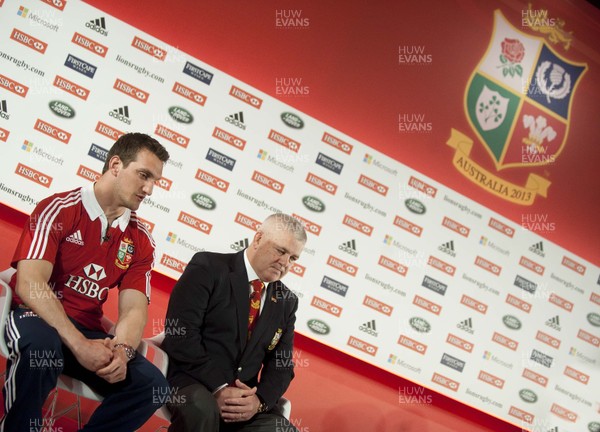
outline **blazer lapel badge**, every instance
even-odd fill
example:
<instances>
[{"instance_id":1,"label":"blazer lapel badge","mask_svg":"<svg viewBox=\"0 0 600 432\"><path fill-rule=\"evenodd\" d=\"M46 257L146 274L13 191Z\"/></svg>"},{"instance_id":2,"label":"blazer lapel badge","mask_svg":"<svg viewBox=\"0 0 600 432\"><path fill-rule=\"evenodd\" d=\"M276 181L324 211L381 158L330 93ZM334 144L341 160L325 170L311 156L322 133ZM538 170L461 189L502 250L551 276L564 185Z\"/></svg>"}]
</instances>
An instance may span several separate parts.
<instances>
[{"instance_id":1,"label":"blazer lapel badge","mask_svg":"<svg viewBox=\"0 0 600 432\"><path fill-rule=\"evenodd\" d=\"M282 333L282 329L280 328L278 328L272 339L268 348L269 351L272 351L278 343L281 337Z\"/></svg>"}]
</instances>

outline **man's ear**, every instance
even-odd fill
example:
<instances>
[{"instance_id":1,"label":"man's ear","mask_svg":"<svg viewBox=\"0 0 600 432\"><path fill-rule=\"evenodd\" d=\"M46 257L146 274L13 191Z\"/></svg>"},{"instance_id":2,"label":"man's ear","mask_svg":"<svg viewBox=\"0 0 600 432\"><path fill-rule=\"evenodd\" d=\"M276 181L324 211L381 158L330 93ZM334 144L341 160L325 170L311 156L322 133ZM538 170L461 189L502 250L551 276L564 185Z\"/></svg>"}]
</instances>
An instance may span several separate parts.
<instances>
[{"instance_id":1,"label":"man's ear","mask_svg":"<svg viewBox=\"0 0 600 432\"><path fill-rule=\"evenodd\" d=\"M109 162L109 166L108 169L112 174L116 176L122 166L122 161L118 155L113 155L115 156L112 156Z\"/></svg>"}]
</instances>

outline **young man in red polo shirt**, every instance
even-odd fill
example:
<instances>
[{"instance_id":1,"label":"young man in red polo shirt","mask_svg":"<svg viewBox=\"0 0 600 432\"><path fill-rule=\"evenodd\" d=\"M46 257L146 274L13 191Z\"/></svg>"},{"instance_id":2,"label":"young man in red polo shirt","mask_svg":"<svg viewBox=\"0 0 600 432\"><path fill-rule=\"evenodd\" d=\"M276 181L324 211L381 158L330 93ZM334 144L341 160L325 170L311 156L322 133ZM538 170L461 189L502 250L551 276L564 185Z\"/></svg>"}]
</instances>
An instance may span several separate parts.
<instances>
[{"instance_id":1,"label":"young man in red polo shirt","mask_svg":"<svg viewBox=\"0 0 600 432\"><path fill-rule=\"evenodd\" d=\"M105 398L96 410L82 431L135 431L161 406L153 400L153 394L165 394L168 384L158 369L136 352L147 318L147 310L150 297L150 275L154 260L154 241L135 213L144 198L152 193L154 182L161 177L163 166L169 156L165 148L154 139L142 133L130 133L119 138L108 153L102 176L89 186L53 195L41 201L32 213L24 229L11 264L17 271L11 282L14 297L4 336L9 348L6 380L3 390L6 414L0 423L0 430L18 432L43 430L42 405L62 373L83 381ZM101 326L102 308L110 289L117 287L119 299L119 316L112 339Z\"/></svg>"}]
</instances>

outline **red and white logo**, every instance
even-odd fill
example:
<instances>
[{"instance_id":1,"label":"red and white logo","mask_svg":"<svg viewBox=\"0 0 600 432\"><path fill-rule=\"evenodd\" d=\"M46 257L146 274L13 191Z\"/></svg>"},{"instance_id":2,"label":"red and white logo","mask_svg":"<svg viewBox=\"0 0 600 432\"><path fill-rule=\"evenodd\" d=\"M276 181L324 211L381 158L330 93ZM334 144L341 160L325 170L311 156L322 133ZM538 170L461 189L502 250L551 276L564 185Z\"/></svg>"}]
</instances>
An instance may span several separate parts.
<instances>
[{"instance_id":1,"label":"red and white logo","mask_svg":"<svg viewBox=\"0 0 600 432\"><path fill-rule=\"evenodd\" d=\"M590 301L591 301L599 305L600 305L600 295L596 293L592 292L590 296Z\"/></svg>"},{"instance_id":2,"label":"red and white logo","mask_svg":"<svg viewBox=\"0 0 600 432\"><path fill-rule=\"evenodd\" d=\"M178 82L175 82L172 91L177 94L182 96L187 99L201 106L205 105L207 98L208 97Z\"/></svg>"},{"instance_id":3,"label":"red and white logo","mask_svg":"<svg viewBox=\"0 0 600 432\"><path fill-rule=\"evenodd\" d=\"M393 311L393 307L381 301L366 295L363 301L363 305L375 310L387 316L391 316Z\"/></svg>"},{"instance_id":4,"label":"red and white logo","mask_svg":"<svg viewBox=\"0 0 600 432\"><path fill-rule=\"evenodd\" d=\"M372 179L362 174L361 174L358 180L358 184L359 184L383 196L386 196L389 189L387 186Z\"/></svg>"},{"instance_id":5,"label":"red and white logo","mask_svg":"<svg viewBox=\"0 0 600 432\"><path fill-rule=\"evenodd\" d=\"M525 368L524 369L522 375L525 378L531 380L531 381L544 387L546 387L548 383L548 378L540 374L535 371Z\"/></svg>"},{"instance_id":6,"label":"red and white logo","mask_svg":"<svg viewBox=\"0 0 600 432\"><path fill-rule=\"evenodd\" d=\"M549 298L549 302L554 304L564 309L569 312L572 312L574 305L573 303L559 296L554 293L552 293Z\"/></svg>"},{"instance_id":7,"label":"red and white logo","mask_svg":"<svg viewBox=\"0 0 600 432\"><path fill-rule=\"evenodd\" d=\"M71 137L71 134L57 127L38 118L34 126L34 129L43 133L65 144L68 144Z\"/></svg>"},{"instance_id":8,"label":"red and white logo","mask_svg":"<svg viewBox=\"0 0 600 432\"><path fill-rule=\"evenodd\" d=\"M508 337L497 332L494 332L492 339L495 342L514 351L518 348L518 342Z\"/></svg>"},{"instance_id":9,"label":"red and white logo","mask_svg":"<svg viewBox=\"0 0 600 432\"><path fill-rule=\"evenodd\" d=\"M186 148L188 147L190 140L189 138L158 123L154 132L155 134L164 138L181 147Z\"/></svg>"},{"instance_id":10,"label":"red and white logo","mask_svg":"<svg viewBox=\"0 0 600 432\"><path fill-rule=\"evenodd\" d=\"M433 374L431 381L449 389L456 392L458 389L460 385L460 383L449 378L439 374L437 372Z\"/></svg>"},{"instance_id":11,"label":"red and white logo","mask_svg":"<svg viewBox=\"0 0 600 432\"><path fill-rule=\"evenodd\" d=\"M366 353L372 356L376 355L378 349L379 348L375 346L353 336L350 336L347 343L350 346Z\"/></svg>"},{"instance_id":12,"label":"red and white logo","mask_svg":"<svg viewBox=\"0 0 600 432\"><path fill-rule=\"evenodd\" d=\"M72 42L88 50L93 53L98 55L104 58L108 51L108 47L105 46L79 33L75 32L72 39Z\"/></svg>"},{"instance_id":13,"label":"red and white logo","mask_svg":"<svg viewBox=\"0 0 600 432\"><path fill-rule=\"evenodd\" d=\"M446 342L467 352L471 353L474 347L474 345L470 342L463 339L453 334L449 333L447 337Z\"/></svg>"},{"instance_id":14,"label":"red and white logo","mask_svg":"<svg viewBox=\"0 0 600 432\"><path fill-rule=\"evenodd\" d=\"M327 264L352 276L356 276L358 268L332 255L330 255L327 261Z\"/></svg>"},{"instance_id":15,"label":"red and white logo","mask_svg":"<svg viewBox=\"0 0 600 432\"><path fill-rule=\"evenodd\" d=\"M463 295L461 299L460 303L466 306L471 308L476 311L483 314L486 314L488 306L485 304L477 300L466 295Z\"/></svg>"},{"instance_id":16,"label":"red and white logo","mask_svg":"<svg viewBox=\"0 0 600 432\"><path fill-rule=\"evenodd\" d=\"M115 89L141 102L145 104L148 100L150 94L118 78L117 78L113 87Z\"/></svg>"},{"instance_id":17,"label":"red and white logo","mask_svg":"<svg viewBox=\"0 0 600 432\"><path fill-rule=\"evenodd\" d=\"M221 191L226 192L229 186L229 182L226 181L208 172L198 168L195 178Z\"/></svg>"},{"instance_id":18,"label":"red and white logo","mask_svg":"<svg viewBox=\"0 0 600 432\"><path fill-rule=\"evenodd\" d=\"M238 149L243 151L246 145L246 141L218 127L214 128L212 136Z\"/></svg>"},{"instance_id":19,"label":"red and white logo","mask_svg":"<svg viewBox=\"0 0 600 432\"><path fill-rule=\"evenodd\" d=\"M536 335L536 339L552 347L552 348L559 349L561 342L560 340L552 336L541 331L538 331Z\"/></svg>"},{"instance_id":20,"label":"red and white logo","mask_svg":"<svg viewBox=\"0 0 600 432\"><path fill-rule=\"evenodd\" d=\"M396 216L393 223L397 226L414 235L418 237L420 237L423 231L423 228L399 216Z\"/></svg>"},{"instance_id":21,"label":"red and white logo","mask_svg":"<svg viewBox=\"0 0 600 432\"><path fill-rule=\"evenodd\" d=\"M187 263L165 254L163 254L160 261L161 264L180 273L183 273L187 265Z\"/></svg>"},{"instance_id":22,"label":"red and white logo","mask_svg":"<svg viewBox=\"0 0 600 432\"><path fill-rule=\"evenodd\" d=\"M564 266L576 272L581 275L584 275L586 270L585 266L577 262L566 256L564 256L561 263Z\"/></svg>"},{"instance_id":23,"label":"red and white logo","mask_svg":"<svg viewBox=\"0 0 600 432\"><path fill-rule=\"evenodd\" d=\"M302 217L297 214L293 213L292 216L300 221L308 232L317 236L319 236L322 228L321 226L309 220Z\"/></svg>"},{"instance_id":24,"label":"red and white logo","mask_svg":"<svg viewBox=\"0 0 600 432\"><path fill-rule=\"evenodd\" d=\"M502 389L506 381L502 379L482 370L480 370L478 377L478 379L484 382L500 389Z\"/></svg>"},{"instance_id":25,"label":"red and white logo","mask_svg":"<svg viewBox=\"0 0 600 432\"><path fill-rule=\"evenodd\" d=\"M589 381L589 376L567 365L563 374L585 385L587 385Z\"/></svg>"},{"instance_id":26,"label":"red and white logo","mask_svg":"<svg viewBox=\"0 0 600 432\"><path fill-rule=\"evenodd\" d=\"M324 132L322 139L323 142L330 145L339 150L347 154L351 154L353 149L352 145L326 132Z\"/></svg>"},{"instance_id":27,"label":"red and white logo","mask_svg":"<svg viewBox=\"0 0 600 432\"><path fill-rule=\"evenodd\" d=\"M514 236L515 230L502 222L498 220L491 217L489 221L488 226L489 226L494 229L511 238Z\"/></svg>"},{"instance_id":28,"label":"red and white logo","mask_svg":"<svg viewBox=\"0 0 600 432\"><path fill-rule=\"evenodd\" d=\"M577 337L582 340L596 347L600 347L600 338L596 335L591 334L582 329L581 328L578 332Z\"/></svg>"},{"instance_id":29,"label":"red and white logo","mask_svg":"<svg viewBox=\"0 0 600 432\"><path fill-rule=\"evenodd\" d=\"M468 237L470 232L470 228L469 228L464 225L448 217L444 217L443 221L442 222L442 226L443 226L465 237Z\"/></svg>"},{"instance_id":30,"label":"red and white logo","mask_svg":"<svg viewBox=\"0 0 600 432\"><path fill-rule=\"evenodd\" d=\"M56 75L53 85L58 88L63 90L70 94L71 94L83 100L87 100L90 92L89 90L81 86L58 75Z\"/></svg>"},{"instance_id":31,"label":"red and white logo","mask_svg":"<svg viewBox=\"0 0 600 432\"><path fill-rule=\"evenodd\" d=\"M456 269L455 267L433 256L430 256L428 260L428 265L429 265L451 276L454 276Z\"/></svg>"},{"instance_id":32,"label":"red and white logo","mask_svg":"<svg viewBox=\"0 0 600 432\"><path fill-rule=\"evenodd\" d=\"M406 276L408 269L409 268L385 256L381 255L379 259L378 264L385 268L386 268L402 276Z\"/></svg>"},{"instance_id":33,"label":"red and white logo","mask_svg":"<svg viewBox=\"0 0 600 432\"><path fill-rule=\"evenodd\" d=\"M68 0L40 0L43 2L61 11L63 11L66 5L67 1Z\"/></svg>"},{"instance_id":34,"label":"red and white logo","mask_svg":"<svg viewBox=\"0 0 600 432\"><path fill-rule=\"evenodd\" d=\"M307 175L306 182L319 188L330 194L335 195L338 187L334 184L310 172Z\"/></svg>"},{"instance_id":35,"label":"red and white logo","mask_svg":"<svg viewBox=\"0 0 600 432\"><path fill-rule=\"evenodd\" d=\"M0 127L0 141L6 142L10 134L10 131L7 130Z\"/></svg>"},{"instance_id":36,"label":"red and white logo","mask_svg":"<svg viewBox=\"0 0 600 432\"><path fill-rule=\"evenodd\" d=\"M315 307L335 316L338 317L341 315L343 309L340 307L316 296L314 296L311 302L311 306Z\"/></svg>"},{"instance_id":37,"label":"red and white logo","mask_svg":"<svg viewBox=\"0 0 600 432\"><path fill-rule=\"evenodd\" d=\"M293 263L290 267L290 271L295 274L301 277L303 277L306 269L305 267L297 263Z\"/></svg>"},{"instance_id":38,"label":"red and white logo","mask_svg":"<svg viewBox=\"0 0 600 432\"><path fill-rule=\"evenodd\" d=\"M185 212L181 211L178 218L178 221L191 227L201 232L209 235L212 228L211 224L196 217Z\"/></svg>"},{"instance_id":39,"label":"red and white logo","mask_svg":"<svg viewBox=\"0 0 600 432\"><path fill-rule=\"evenodd\" d=\"M261 224L261 222L248 216L238 212L236 216L234 221L239 224L245 227L249 228L254 231L257 231L258 228Z\"/></svg>"},{"instance_id":40,"label":"red and white logo","mask_svg":"<svg viewBox=\"0 0 600 432\"><path fill-rule=\"evenodd\" d=\"M140 38L135 36L131 44L134 47L144 52L161 61L165 60L167 53L167 51Z\"/></svg>"},{"instance_id":41,"label":"red and white logo","mask_svg":"<svg viewBox=\"0 0 600 432\"><path fill-rule=\"evenodd\" d=\"M346 214L343 219L342 223L345 225L350 227L368 236L372 235L373 227L347 214Z\"/></svg>"},{"instance_id":42,"label":"red and white logo","mask_svg":"<svg viewBox=\"0 0 600 432\"><path fill-rule=\"evenodd\" d=\"M164 177L159 178L161 179L155 181L155 185L164 190L169 191L171 187L173 182L169 179Z\"/></svg>"},{"instance_id":43,"label":"red and white logo","mask_svg":"<svg viewBox=\"0 0 600 432\"><path fill-rule=\"evenodd\" d=\"M569 410L555 403L553 403L553 404L550 411L554 414L570 422L576 423L578 417L576 413Z\"/></svg>"},{"instance_id":44,"label":"red and white logo","mask_svg":"<svg viewBox=\"0 0 600 432\"><path fill-rule=\"evenodd\" d=\"M491 262L479 256L478 255L475 261L475 265L476 265L481 268L488 271L496 276L500 275L502 268L498 265Z\"/></svg>"},{"instance_id":45,"label":"red and white logo","mask_svg":"<svg viewBox=\"0 0 600 432\"><path fill-rule=\"evenodd\" d=\"M114 141L121 137L124 133L100 121L99 121L96 127L95 131L107 137Z\"/></svg>"},{"instance_id":46,"label":"red and white logo","mask_svg":"<svg viewBox=\"0 0 600 432\"><path fill-rule=\"evenodd\" d=\"M14 28L11 34L10 38L40 53L44 54L47 48L48 44L34 37L15 28Z\"/></svg>"},{"instance_id":47,"label":"red and white logo","mask_svg":"<svg viewBox=\"0 0 600 432\"><path fill-rule=\"evenodd\" d=\"M427 349L427 345L401 334L397 343L418 353L424 355Z\"/></svg>"},{"instance_id":48,"label":"red and white logo","mask_svg":"<svg viewBox=\"0 0 600 432\"><path fill-rule=\"evenodd\" d=\"M530 303L526 302L519 298L511 294L508 294L506 299L505 302L527 313L530 313L532 306Z\"/></svg>"},{"instance_id":49,"label":"red and white logo","mask_svg":"<svg viewBox=\"0 0 600 432\"><path fill-rule=\"evenodd\" d=\"M280 194L282 193L285 186L284 184L260 172L255 170L252 175L251 179L257 183Z\"/></svg>"},{"instance_id":50,"label":"red and white logo","mask_svg":"<svg viewBox=\"0 0 600 432\"><path fill-rule=\"evenodd\" d=\"M77 171L77 175L89 181L94 182L98 180L101 176L102 175L98 172L87 167L83 165L80 165Z\"/></svg>"},{"instance_id":51,"label":"red and white logo","mask_svg":"<svg viewBox=\"0 0 600 432\"><path fill-rule=\"evenodd\" d=\"M509 415L531 424L534 420L535 416L532 414L518 408L514 406L511 406L509 410Z\"/></svg>"},{"instance_id":52,"label":"red and white logo","mask_svg":"<svg viewBox=\"0 0 600 432\"><path fill-rule=\"evenodd\" d=\"M269 133L268 138L272 141L294 152L298 153L301 145L300 143L272 129Z\"/></svg>"},{"instance_id":53,"label":"red and white logo","mask_svg":"<svg viewBox=\"0 0 600 432\"><path fill-rule=\"evenodd\" d=\"M545 268L541 265L536 263L528 258L524 256L522 256L519 262L520 265L540 275L543 275Z\"/></svg>"},{"instance_id":54,"label":"red and white logo","mask_svg":"<svg viewBox=\"0 0 600 432\"><path fill-rule=\"evenodd\" d=\"M22 97L26 97L27 93L29 89L28 87L1 74L0 75L0 87L8 90Z\"/></svg>"},{"instance_id":55,"label":"red and white logo","mask_svg":"<svg viewBox=\"0 0 600 432\"><path fill-rule=\"evenodd\" d=\"M260 109L263 101L259 98L239 88L232 84L229 94L234 97L246 103L255 108Z\"/></svg>"},{"instance_id":56,"label":"red and white logo","mask_svg":"<svg viewBox=\"0 0 600 432\"><path fill-rule=\"evenodd\" d=\"M408 185L433 198L436 196L437 190L436 188L428 184L423 181L418 179L413 176L411 176L408 182Z\"/></svg>"},{"instance_id":57,"label":"red and white logo","mask_svg":"<svg viewBox=\"0 0 600 432\"><path fill-rule=\"evenodd\" d=\"M436 315L438 315L441 313L442 307L439 305L425 298L418 295L415 295L413 299L413 304L422 308Z\"/></svg>"},{"instance_id":58,"label":"red and white logo","mask_svg":"<svg viewBox=\"0 0 600 432\"><path fill-rule=\"evenodd\" d=\"M50 188L53 178L43 173L23 164L19 163L16 168L15 173L44 187Z\"/></svg>"}]
</instances>

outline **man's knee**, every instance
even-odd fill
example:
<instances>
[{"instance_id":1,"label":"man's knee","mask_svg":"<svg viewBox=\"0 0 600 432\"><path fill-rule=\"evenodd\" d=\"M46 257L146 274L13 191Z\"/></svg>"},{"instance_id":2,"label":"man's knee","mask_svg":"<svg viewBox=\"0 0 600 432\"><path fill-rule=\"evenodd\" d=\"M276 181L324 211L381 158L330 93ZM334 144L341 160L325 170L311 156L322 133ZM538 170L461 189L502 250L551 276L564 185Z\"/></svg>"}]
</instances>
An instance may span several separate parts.
<instances>
[{"instance_id":1,"label":"man's knee","mask_svg":"<svg viewBox=\"0 0 600 432\"><path fill-rule=\"evenodd\" d=\"M200 421L203 422L207 421L214 424L218 425L220 416L216 400L212 394L202 384L196 384L180 388L173 387L171 390L172 396L167 403L168 408L172 414L174 422L190 425L193 425Z\"/></svg>"}]
</instances>

